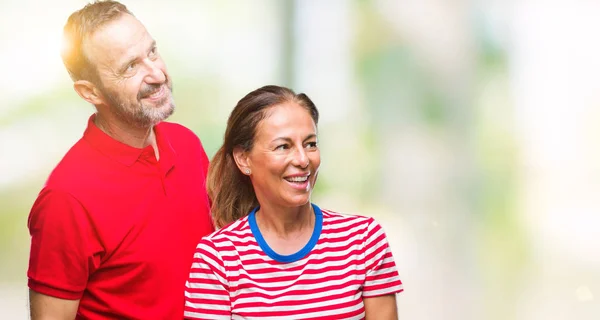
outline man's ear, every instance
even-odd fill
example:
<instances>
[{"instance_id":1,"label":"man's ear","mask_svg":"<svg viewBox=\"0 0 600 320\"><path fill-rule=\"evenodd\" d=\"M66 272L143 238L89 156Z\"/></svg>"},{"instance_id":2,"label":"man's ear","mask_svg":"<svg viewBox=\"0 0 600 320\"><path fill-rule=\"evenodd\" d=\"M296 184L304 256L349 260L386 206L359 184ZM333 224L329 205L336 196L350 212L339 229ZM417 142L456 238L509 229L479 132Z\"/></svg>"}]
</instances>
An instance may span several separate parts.
<instances>
[{"instance_id":1,"label":"man's ear","mask_svg":"<svg viewBox=\"0 0 600 320\"><path fill-rule=\"evenodd\" d=\"M233 151L233 157L236 164L239 170L244 174L249 175L251 171L250 164L250 162L248 158L248 152L243 150L241 147L236 147Z\"/></svg>"},{"instance_id":2,"label":"man's ear","mask_svg":"<svg viewBox=\"0 0 600 320\"><path fill-rule=\"evenodd\" d=\"M92 82L85 80L78 80L74 82L74 88L80 97L93 105L99 105L104 102L103 98L98 89Z\"/></svg>"}]
</instances>

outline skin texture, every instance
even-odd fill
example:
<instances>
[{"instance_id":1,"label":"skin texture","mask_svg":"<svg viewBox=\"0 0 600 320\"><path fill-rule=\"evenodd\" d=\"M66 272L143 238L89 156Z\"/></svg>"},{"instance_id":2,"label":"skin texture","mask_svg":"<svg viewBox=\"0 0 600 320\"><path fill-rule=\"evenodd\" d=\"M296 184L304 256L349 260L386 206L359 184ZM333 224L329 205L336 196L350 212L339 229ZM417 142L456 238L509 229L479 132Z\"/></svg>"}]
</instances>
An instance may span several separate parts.
<instances>
[{"instance_id":1,"label":"skin texture","mask_svg":"<svg viewBox=\"0 0 600 320\"><path fill-rule=\"evenodd\" d=\"M38 293L30 289L29 291L31 318L33 320L71 320L75 319L79 304L79 300L66 300L53 297Z\"/></svg>"},{"instance_id":2,"label":"skin texture","mask_svg":"<svg viewBox=\"0 0 600 320\"><path fill-rule=\"evenodd\" d=\"M253 147L250 151L234 150L234 157L239 168L244 174L250 169L250 177L261 209L256 214L257 223L266 241L277 253L286 255L299 251L308 241L314 228L314 215L309 201L316 180L320 162L320 154L317 144L317 130L314 122L306 109L294 102L288 102L273 106L266 110L267 116L258 125ZM293 176L308 176L307 182L300 184L288 181Z\"/></svg>"},{"instance_id":3,"label":"skin texture","mask_svg":"<svg viewBox=\"0 0 600 320\"><path fill-rule=\"evenodd\" d=\"M314 228L314 215L311 210L310 197L316 181L320 164L320 154L317 144L317 128L308 111L293 101L269 107L266 117L258 124L253 148L249 151L234 150L234 158L241 172L246 174L249 169L252 184L261 207L256 216L258 226L265 240L273 250L279 254L288 255L299 251L309 240ZM366 319L380 320L397 319L396 299L394 294L364 299ZM308 175L308 183L304 185L292 185L288 180L292 175Z\"/></svg>"},{"instance_id":4,"label":"skin texture","mask_svg":"<svg viewBox=\"0 0 600 320\"><path fill-rule=\"evenodd\" d=\"M394 320L398 319L396 300L396 294L392 294L390 295L385 295L376 297L364 298L363 300L365 307L366 316L366 320Z\"/></svg>"},{"instance_id":5,"label":"skin texture","mask_svg":"<svg viewBox=\"0 0 600 320\"><path fill-rule=\"evenodd\" d=\"M170 80L167 75L165 65L158 53L154 40L141 23L131 15L123 15L120 19L106 26L91 36L84 46L97 70L99 76L101 80L98 84L104 99L103 104L109 107L109 113L116 115L123 121L138 127L149 127L164 119L173 112L174 105L172 100ZM154 92L158 96L151 96Z\"/></svg>"},{"instance_id":6,"label":"skin texture","mask_svg":"<svg viewBox=\"0 0 600 320\"><path fill-rule=\"evenodd\" d=\"M123 14L118 19L107 24L92 34L84 43L84 51L96 69L98 79L90 80L79 80L74 83L74 89L83 99L95 106L97 110L96 125L116 140L135 147L141 148L155 143L152 129L154 125L172 115L175 107L172 95L172 84L164 63L157 50L155 41L140 22L131 15Z\"/></svg>"},{"instance_id":7,"label":"skin texture","mask_svg":"<svg viewBox=\"0 0 600 320\"><path fill-rule=\"evenodd\" d=\"M165 66L156 49L155 41L140 22L131 15L124 14L93 33L84 43L84 50L89 59L96 68L98 79L91 80L79 80L74 83L74 89L84 100L94 105L97 110L95 122L98 127L116 140L134 147L142 148L152 144L157 160L159 156L153 126L173 113L174 105L171 91L172 85ZM74 319L79 305L79 300L65 300L30 291L30 308L32 320L51 320Z\"/></svg>"}]
</instances>

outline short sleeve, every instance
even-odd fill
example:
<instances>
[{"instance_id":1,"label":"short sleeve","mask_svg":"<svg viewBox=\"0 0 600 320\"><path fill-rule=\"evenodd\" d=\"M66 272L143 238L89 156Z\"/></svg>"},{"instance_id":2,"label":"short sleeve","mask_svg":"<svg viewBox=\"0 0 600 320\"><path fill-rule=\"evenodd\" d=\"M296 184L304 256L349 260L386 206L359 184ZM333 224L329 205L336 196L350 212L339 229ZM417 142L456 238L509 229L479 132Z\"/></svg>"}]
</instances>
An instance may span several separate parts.
<instances>
[{"instance_id":1,"label":"short sleeve","mask_svg":"<svg viewBox=\"0 0 600 320\"><path fill-rule=\"evenodd\" d=\"M73 300L80 299L86 287L90 274L96 270L100 262L100 248L96 241L92 238L92 234L85 210L79 202L67 193L44 189L40 193L31 210L28 221L28 226L31 238L29 266L27 274L30 289L43 294L59 298Z\"/></svg>"},{"instance_id":2,"label":"short sleeve","mask_svg":"<svg viewBox=\"0 0 600 320\"><path fill-rule=\"evenodd\" d=\"M402 283L399 277L395 262L385 234L380 225L372 219L370 219L365 240L365 259L366 277L363 289L363 297L372 297L396 293L403 291Z\"/></svg>"},{"instance_id":3,"label":"short sleeve","mask_svg":"<svg viewBox=\"0 0 600 320\"><path fill-rule=\"evenodd\" d=\"M189 277L186 283L184 319L231 319L231 308L229 290L229 284L227 278L227 274L223 260L214 244L209 240L203 238L198 245L193 260Z\"/></svg>"}]
</instances>

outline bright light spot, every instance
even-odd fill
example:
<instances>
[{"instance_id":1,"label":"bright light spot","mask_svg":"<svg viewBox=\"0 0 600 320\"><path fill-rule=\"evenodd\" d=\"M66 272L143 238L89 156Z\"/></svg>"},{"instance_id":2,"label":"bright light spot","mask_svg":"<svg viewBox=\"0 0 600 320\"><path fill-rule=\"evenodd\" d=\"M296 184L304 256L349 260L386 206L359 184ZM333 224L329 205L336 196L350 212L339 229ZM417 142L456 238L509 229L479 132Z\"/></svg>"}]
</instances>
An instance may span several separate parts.
<instances>
[{"instance_id":1,"label":"bright light spot","mask_svg":"<svg viewBox=\"0 0 600 320\"><path fill-rule=\"evenodd\" d=\"M579 286L576 291L577 298L578 300L583 302L588 301L592 301L594 298L592 293L588 287L586 286Z\"/></svg>"},{"instance_id":2,"label":"bright light spot","mask_svg":"<svg viewBox=\"0 0 600 320\"><path fill-rule=\"evenodd\" d=\"M18 105L17 101L30 98L40 93L56 88L58 79L64 79L68 78L60 57L60 53L62 33L62 28L65 22L64 17L47 12L49 14L39 14L29 18L24 18L19 14L3 15L3 26L13 26L15 32L7 32L0 35L0 43L2 43L2 50L0 50L0 68L5 76L0 77L0 94L3 103L0 103L0 114L6 112Z\"/></svg>"}]
</instances>

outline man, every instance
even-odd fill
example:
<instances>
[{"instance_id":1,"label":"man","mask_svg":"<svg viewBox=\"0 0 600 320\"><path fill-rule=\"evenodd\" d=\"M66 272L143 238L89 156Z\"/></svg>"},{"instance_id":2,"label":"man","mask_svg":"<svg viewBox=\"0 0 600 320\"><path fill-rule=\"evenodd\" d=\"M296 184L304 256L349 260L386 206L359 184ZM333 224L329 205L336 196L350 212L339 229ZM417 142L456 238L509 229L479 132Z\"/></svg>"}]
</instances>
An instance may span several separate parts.
<instances>
[{"instance_id":1,"label":"man","mask_svg":"<svg viewBox=\"0 0 600 320\"><path fill-rule=\"evenodd\" d=\"M174 110L171 79L157 50L155 41L143 26L124 5L113 1L90 3L69 17L64 29L66 44L62 59L74 83L74 88L81 98L95 106L97 112L91 116L83 136L69 151L53 171L33 206L27 223L32 237L29 267L30 308L32 319L180 319L183 313L185 284L192 262L194 250L201 237L214 231L209 214L209 202L205 189L208 159L198 138L189 130L177 124L163 122Z\"/></svg>"}]
</instances>

